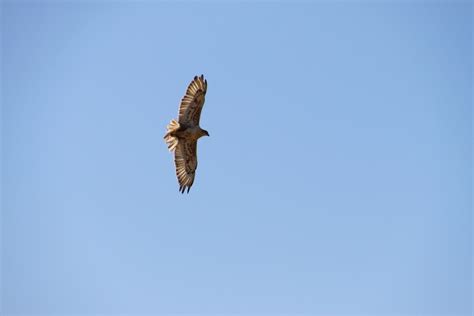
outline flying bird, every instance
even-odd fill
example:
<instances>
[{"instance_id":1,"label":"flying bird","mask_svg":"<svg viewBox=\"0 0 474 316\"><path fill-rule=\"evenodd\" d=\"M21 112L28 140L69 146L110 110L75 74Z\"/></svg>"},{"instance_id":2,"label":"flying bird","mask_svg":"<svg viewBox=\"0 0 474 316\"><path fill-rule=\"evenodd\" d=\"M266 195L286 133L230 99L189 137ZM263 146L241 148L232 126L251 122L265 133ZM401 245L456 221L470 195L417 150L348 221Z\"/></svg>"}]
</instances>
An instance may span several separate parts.
<instances>
[{"instance_id":1,"label":"flying bird","mask_svg":"<svg viewBox=\"0 0 474 316\"><path fill-rule=\"evenodd\" d=\"M177 122L174 118L167 127L167 131L164 137L170 152L174 152L174 159L177 178L180 186L179 190L182 194L186 189L188 194L193 184L197 167L197 140L203 136L209 136L208 132L199 126L201 112L205 101L205 97L207 89L207 81L202 74L200 77L195 76L193 80L189 85L179 107L178 117Z\"/></svg>"}]
</instances>

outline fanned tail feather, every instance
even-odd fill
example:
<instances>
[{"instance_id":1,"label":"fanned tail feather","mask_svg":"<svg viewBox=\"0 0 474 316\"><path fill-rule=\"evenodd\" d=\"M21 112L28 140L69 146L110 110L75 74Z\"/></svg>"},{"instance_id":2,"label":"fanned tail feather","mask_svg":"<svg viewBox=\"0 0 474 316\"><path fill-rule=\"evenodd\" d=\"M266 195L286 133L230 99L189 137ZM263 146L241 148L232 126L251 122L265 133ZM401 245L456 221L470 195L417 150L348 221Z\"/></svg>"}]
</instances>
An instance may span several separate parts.
<instances>
[{"instance_id":1,"label":"fanned tail feather","mask_svg":"<svg viewBox=\"0 0 474 316\"><path fill-rule=\"evenodd\" d=\"M169 151L171 152L175 150L178 144L178 138L174 136L170 135L174 132L179 129L180 125L177 121L173 119L167 127L167 132L164 137L165 140L167 144Z\"/></svg>"}]
</instances>

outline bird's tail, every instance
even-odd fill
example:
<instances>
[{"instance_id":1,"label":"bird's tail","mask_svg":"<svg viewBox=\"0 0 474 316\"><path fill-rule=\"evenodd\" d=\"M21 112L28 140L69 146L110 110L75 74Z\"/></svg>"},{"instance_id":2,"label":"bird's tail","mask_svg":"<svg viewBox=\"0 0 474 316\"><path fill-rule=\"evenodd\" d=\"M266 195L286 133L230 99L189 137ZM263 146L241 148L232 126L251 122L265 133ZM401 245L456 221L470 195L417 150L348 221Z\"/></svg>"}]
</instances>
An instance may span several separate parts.
<instances>
[{"instance_id":1,"label":"bird's tail","mask_svg":"<svg viewBox=\"0 0 474 316\"><path fill-rule=\"evenodd\" d=\"M172 152L175 150L178 144L178 138L175 136L170 135L177 130L180 126L178 122L177 121L173 119L167 127L167 132L164 137L165 140L167 144L169 151Z\"/></svg>"}]
</instances>

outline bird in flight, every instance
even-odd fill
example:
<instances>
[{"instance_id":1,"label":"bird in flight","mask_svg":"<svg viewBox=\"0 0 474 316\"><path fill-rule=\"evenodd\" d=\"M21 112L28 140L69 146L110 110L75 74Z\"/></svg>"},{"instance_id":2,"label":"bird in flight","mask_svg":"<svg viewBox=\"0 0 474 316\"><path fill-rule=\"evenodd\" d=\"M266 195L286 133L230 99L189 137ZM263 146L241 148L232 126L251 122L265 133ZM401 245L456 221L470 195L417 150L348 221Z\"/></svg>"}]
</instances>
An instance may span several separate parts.
<instances>
[{"instance_id":1,"label":"bird in flight","mask_svg":"<svg viewBox=\"0 0 474 316\"><path fill-rule=\"evenodd\" d=\"M202 74L200 77L195 76L193 80L189 85L179 107L178 117L177 121L173 119L167 127L167 131L164 137L170 152L174 152L174 159L177 178L180 186L179 190L182 194L186 189L188 194L193 184L197 167L197 140L203 136L209 136L208 132L199 126L200 116L205 100L205 96L207 89L207 81Z\"/></svg>"}]
</instances>

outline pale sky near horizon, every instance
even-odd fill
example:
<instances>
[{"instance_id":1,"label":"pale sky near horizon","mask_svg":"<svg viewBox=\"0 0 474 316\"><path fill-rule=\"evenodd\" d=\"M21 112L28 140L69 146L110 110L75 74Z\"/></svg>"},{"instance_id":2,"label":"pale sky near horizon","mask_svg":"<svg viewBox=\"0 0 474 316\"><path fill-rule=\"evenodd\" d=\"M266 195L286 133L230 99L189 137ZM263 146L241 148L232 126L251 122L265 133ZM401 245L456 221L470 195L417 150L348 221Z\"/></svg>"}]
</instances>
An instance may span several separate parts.
<instances>
[{"instance_id":1,"label":"pale sky near horizon","mask_svg":"<svg viewBox=\"0 0 474 316\"><path fill-rule=\"evenodd\" d=\"M226 5L205 1L192 2L60 1L2 1L1 5L2 145L2 258L1 299L3 315L133 315L206 314L405 315L471 315L472 303L472 1L259 2L234 2ZM195 183L188 195L179 194L172 157L162 139L167 122L176 116L180 99L193 76L203 73L210 84L200 123L211 134L198 144L199 165Z\"/></svg>"}]
</instances>

